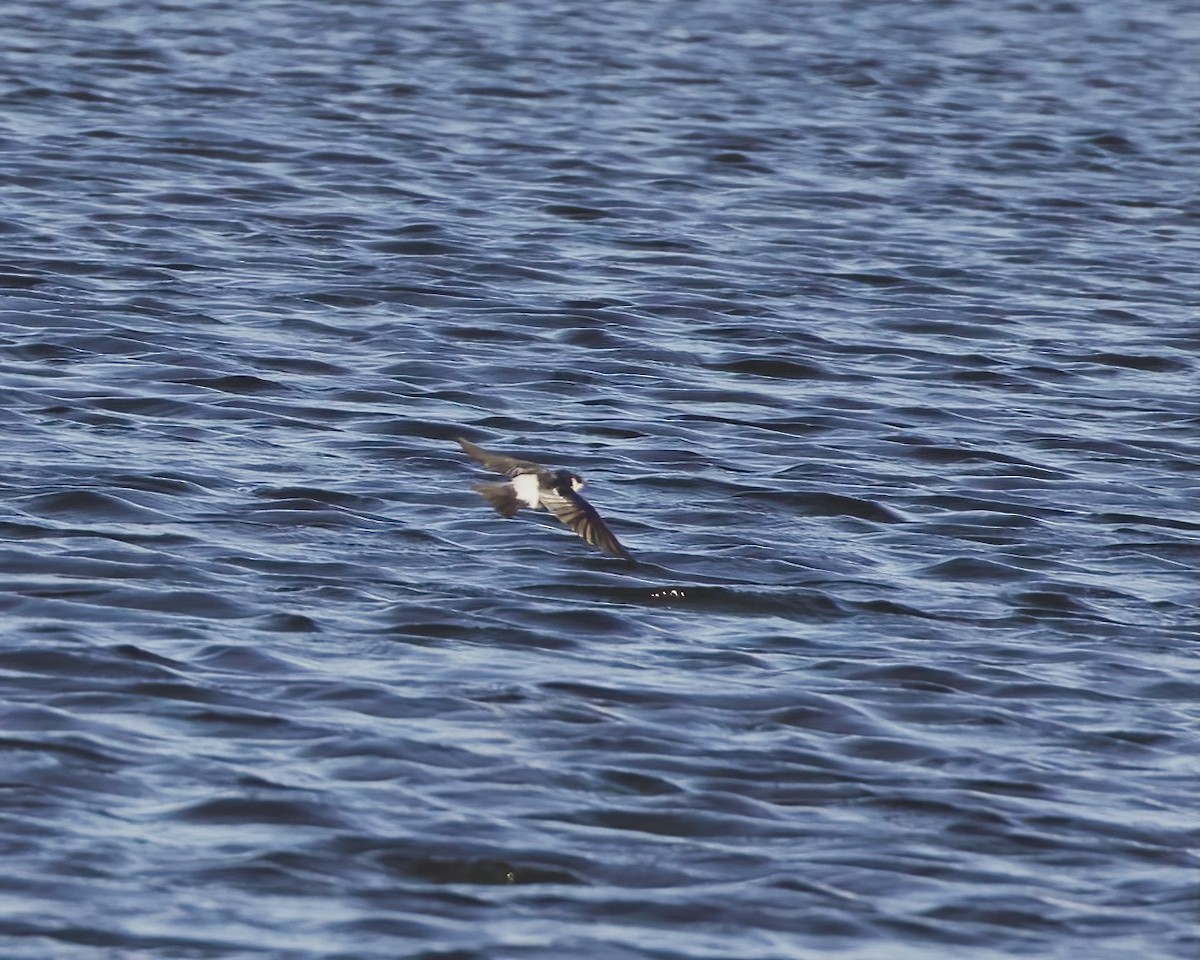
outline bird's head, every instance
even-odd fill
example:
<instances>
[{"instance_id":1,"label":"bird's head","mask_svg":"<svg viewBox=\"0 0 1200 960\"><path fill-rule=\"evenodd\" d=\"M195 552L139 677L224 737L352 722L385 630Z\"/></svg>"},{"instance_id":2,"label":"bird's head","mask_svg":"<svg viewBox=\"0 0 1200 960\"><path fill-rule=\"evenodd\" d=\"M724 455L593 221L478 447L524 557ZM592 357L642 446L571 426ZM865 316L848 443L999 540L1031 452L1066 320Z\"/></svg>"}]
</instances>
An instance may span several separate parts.
<instances>
[{"instance_id":1,"label":"bird's head","mask_svg":"<svg viewBox=\"0 0 1200 960\"><path fill-rule=\"evenodd\" d=\"M573 491L577 492L584 487L584 482L583 478L576 474L566 470L558 470L555 475L555 486L559 488L568 488Z\"/></svg>"}]
</instances>

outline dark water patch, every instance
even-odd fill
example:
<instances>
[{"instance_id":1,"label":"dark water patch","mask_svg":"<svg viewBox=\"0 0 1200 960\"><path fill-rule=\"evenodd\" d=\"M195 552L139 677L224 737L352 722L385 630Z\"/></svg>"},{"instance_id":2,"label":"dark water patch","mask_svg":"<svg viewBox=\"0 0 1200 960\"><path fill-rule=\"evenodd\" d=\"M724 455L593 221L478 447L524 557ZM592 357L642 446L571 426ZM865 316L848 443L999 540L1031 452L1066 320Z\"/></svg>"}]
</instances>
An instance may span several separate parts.
<instances>
[{"instance_id":1,"label":"dark water patch","mask_svg":"<svg viewBox=\"0 0 1200 960\"><path fill-rule=\"evenodd\" d=\"M59 555L31 558L24 554L0 551L0 568L9 571L13 579L5 588L10 591L35 591L51 583L61 583L70 581L129 580L158 581L161 575L161 565L147 562L133 562L127 559L99 559ZM191 582L213 583L213 578L205 574L197 574Z\"/></svg>"},{"instance_id":2,"label":"dark water patch","mask_svg":"<svg viewBox=\"0 0 1200 960\"><path fill-rule=\"evenodd\" d=\"M494 342L498 343L527 342L534 339L531 335L522 331L492 327L456 325L444 327L444 335L451 338L479 342ZM465 400L474 398L473 394L464 392L462 396Z\"/></svg>"},{"instance_id":3,"label":"dark water patch","mask_svg":"<svg viewBox=\"0 0 1200 960\"><path fill-rule=\"evenodd\" d=\"M61 759L76 764L107 765L116 766L120 760L97 744L89 744L87 737L79 737L73 742L45 740L35 738L7 737L0 737L0 750L13 753L25 751L36 757Z\"/></svg>"},{"instance_id":4,"label":"dark water patch","mask_svg":"<svg viewBox=\"0 0 1200 960\"><path fill-rule=\"evenodd\" d=\"M796 698L802 702L770 713L769 722L809 730L818 730L843 736L850 735L867 736L879 732L879 723L860 709L843 700L810 695Z\"/></svg>"},{"instance_id":5,"label":"dark water patch","mask_svg":"<svg viewBox=\"0 0 1200 960\"><path fill-rule=\"evenodd\" d=\"M819 365L811 363L801 363L796 361L766 357L744 357L739 359L710 363L710 368L724 372L790 380L803 379L822 379L830 377L830 373Z\"/></svg>"},{"instance_id":6,"label":"dark water patch","mask_svg":"<svg viewBox=\"0 0 1200 960\"><path fill-rule=\"evenodd\" d=\"M257 741L307 741L313 737L314 729L304 723L274 714L242 708L223 706L198 708L179 714L189 729L201 731L203 736L235 740L250 739Z\"/></svg>"},{"instance_id":7,"label":"dark water patch","mask_svg":"<svg viewBox=\"0 0 1200 960\"><path fill-rule=\"evenodd\" d=\"M268 356L254 355L241 358L255 366L281 372L306 376L345 377L351 372L344 367L328 361L307 357Z\"/></svg>"},{"instance_id":8,"label":"dark water patch","mask_svg":"<svg viewBox=\"0 0 1200 960\"><path fill-rule=\"evenodd\" d=\"M265 631L275 631L283 633L315 633L321 631L321 626L318 620L302 614L282 612L264 614L256 618L255 623L257 627Z\"/></svg>"},{"instance_id":9,"label":"dark water patch","mask_svg":"<svg viewBox=\"0 0 1200 960\"><path fill-rule=\"evenodd\" d=\"M343 820L319 804L299 799L273 799L232 796L206 800L170 814L172 819L196 824L225 825L269 824L275 826L317 827L334 829L346 826Z\"/></svg>"},{"instance_id":10,"label":"dark water patch","mask_svg":"<svg viewBox=\"0 0 1200 960\"><path fill-rule=\"evenodd\" d=\"M130 663L127 659L118 660L106 657L101 654L85 654L49 649L37 649L18 651L0 651L0 662L7 670L58 677L89 677L99 679L109 678L123 680L158 679L168 675L159 665L141 662Z\"/></svg>"},{"instance_id":11,"label":"dark water patch","mask_svg":"<svg viewBox=\"0 0 1200 960\"><path fill-rule=\"evenodd\" d=\"M301 668L273 650L249 646L214 643L202 647L192 654L190 659L200 667L217 671L261 677L292 676Z\"/></svg>"},{"instance_id":12,"label":"dark water patch","mask_svg":"<svg viewBox=\"0 0 1200 960\"><path fill-rule=\"evenodd\" d=\"M327 683L298 681L288 684L285 691L288 699L298 702L326 703L340 708L377 716L392 717L435 717L473 709L466 701L457 698L443 697L401 697L382 687L376 686L348 686L330 687Z\"/></svg>"},{"instance_id":13,"label":"dark water patch","mask_svg":"<svg viewBox=\"0 0 1200 960\"><path fill-rule=\"evenodd\" d=\"M1089 604L1079 598L1061 590L1038 590L1034 591L1022 591L1011 594L1008 598L1018 612L1028 617L1053 616L1100 620L1106 619Z\"/></svg>"},{"instance_id":14,"label":"dark water patch","mask_svg":"<svg viewBox=\"0 0 1200 960\"><path fill-rule=\"evenodd\" d=\"M480 753L458 746L394 736L386 737L343 736L321 738L300 751L301 755L323 761L347 758L350 765L336 764L336 768L348 774L346 779L383 780L395 777L398 764L410 779L415 769L424 768L426 773L436 777L448 771L470 772L492 770L496 762L485 753Z\"/></svg>"},{"instance_id":15,"label":"dark water patch","mask_svg":"<svg viewBox=\"0 0 1200 960\"><path fill-rule=\"evenodd\" d=\"M446 620L421 620L402 615L393 620L385 629L386 633L406 643L435 644L450 640L504 648L520 648L556 650L568 650L577 645L574 638L515 626L496 628L483 623L463 624L457 617Z\"/></svg>"},{"instance_id":16,"label":"dark water patch","mask_svg":"<svg viewBox=\"0 0 1200 960\"><path fill-rule=\"evenodd\" d=\"M77 945L93 952L96 948L126 951L153 951L162 956L192 956L204 958L233 957L243 955L241 946L234 941L216 937L141 935L124 932L115 932L98 924L53 921L45 922L18 921L12 924L11 932L16 941L16 949L24 949L28 942L40 940L54 944L56 949ZM244 955L252 956L255 951L248 950Z\"/></svg>"},{"instance_id":17,"label":"dark water patch","mask_svg":"<svg viewBox=\"0 0 1200 960\"><path fill-rule=\"evenodd\" d=\"M141 534L129 531L110 528L102 530L29 524L0 523L0 531L12 539L38 539L57 540L67 538L100 539L149 546L166 546L187 543L190 538L181 535L169 534Z\"/></svg>"},{"instance_id":18,"label":"dark water patch","mask_svg":"<svg viewBox=\"0 0 1200 960\"><path fill-rule=\"evenodd\" d=\"M1073 359L1078 362L1158 373L1180 373L1192 370L1192 364L1183 358L1157 355L1134 355L1110 353L1081 354Z\"/></svg>"},{"instance_id":19,"label":"dark water patch","mask_svg":"<svg viewBox=\"0 0 1200 960\"><path fill-rule=\"evenodd\" d=\"M80 605L91 609L91 616L116 622L120 619L119 611L126 610L186 617L198 617L208 620L223 620L253 617L258 612L256 608L230 600L210 591L88 586L30 587L23 591L28 599L18 607L27 616L36 615L39 600L47 600L46 615L72 616L67 605ZM75 616L84 616L83 612L76 612Z\"/></svg>"},{"instance_id":20,"label":"dark water patch","mask_svg":"<svg viewBox=\"0 0 1200 960\"><path fill-rule=\"evenodd\" d=\"M33 288L45 282L44 278L35 275L31 275L12 273L4 273L0 275L0 286L11 289L28 289Z\"/></svg>"},{"instance_id":21,"label":"dark water patch","mask_svg":"<svg viewBox=\"0 0 1200 960\"><path fill-rule=\"evenodd\" d=\"M570 871L552 863L539 863L536 858L511 860L491 857L465 858L437 854L432 850L422 851L418 848L410 850L396 849L378 851L371 858L390 875L410 878L433 884L499 885L552 884L577 884L582 881Z\"/></svg>"},{"instance_id":22,"label":"dark water patch","mask_svg":"<svg viewBox=\"0 0 1200 960\"><path fill-rule=\"evenodd\" d=\"M332 926L339 936L362 943L377 939L384 943L393 943L402 939L414 941L414 948L419 944L438 940L440 932L436 925L415 918L406 920L395 916L383 917L370 917L339 922ZM465 951L425 951L425 956L432 960L473 960L477 956Z\"/></svg>"},{"instance_id":23,"label":"dark water patch","mask_svg":"<svg viewBox=\"0 0 1200 960\"><path fill-rule=\"evenodd\" d=\"M373 249L384 254L421 257L445 255L450 256L462 256L470 251L466 245L427 239L409 239L405 240L377 241L368 245ZM338 305L346 306L353 305L352 299L343 295L339 300ZM314 297L322 302L330 302L330 294L321 294ZM369 298L363 297L359 299L363 305L375 302Z\"/></svg>"},{"instance_id":24,"label":"dark water patch","mask_svg":"<svg viewBox=\"0 0 1200 960\"><path fill-rule=\"evenodd\" d=\"M849 609L865 614L876 614L910 619L956 621L968 621L973 619L967 612L951 609L947 611L923 608L913 603L906 603L885 599L860 600L843 604Z\"/></svg>"},{"instance_id":25,"label":"dark water patch","mask_svg":"<svg viewBox=\"0 0 1200 960\"><path fill-rule=\"evenodd\" d=\"M173 418L184 419L191 415L196 404L183 401L149 397L116 397L112 398L101 398L89 401L89 406L109 412L156 419Z\"/></svg>"},{"instance_id":26,"label":"dark water patch","mask_svg":"<svg viewBox=\"0 0 1200 960\"><path fill-rule=\"evenodd\" d=\"M155 700L174 701L193 703L228 704L232 698L221 692L188 682L172 681L152 681L129 685L123 692L122 697L134 698L145 709L151 708ZM117 701L113 700L113 705L117 706Z\"/></svg>"},{"instance_id":27,"label":"dark water patch","mask_svg":"<svg viewBox=\"0 0 1200 960\"><path fill-rule=\"evenodd\" d=\"M239 374L213 378L184 379L180 382L229 394L256 394L264 392L280 392L287 389L278 382L251 375Z\"/></svg>"},{"instance_id":28,"label":"dark water patch","mask_svg":"<svg viewBox=\"0 0 1200 960\"><path fill-rule=\"evenodd\" d=\"M839 494L795 492L782 496L776 495L770 498L772 502L786 504L796 509L801 515L818 516L846 516L878 523L888 524L904 522L907 518L898 511L874 501Z\"/></svg>"},{"instance_id":29,"label":"dark water patch","mask_svg":"<svg viewBox=\"0 0 1200 960\"><path fill-rule=\"evenodd\" d=\"M588 222L603 219L610 216L609 212L598 208L566 204L548 204L542 208L543 212L566 219L583 222Z\"/></svg>"},{"instance_id":30,"label":"dark water patch","mask_svg":"<svg viewBox=\"0 0 1200 960\"><path fill-rule=\"evenodd\" d=\"M942 759L948 754L926 744L920 744L882 737L846 736L839 743L837 749L841 755L859 760L865 760L884 763L931 763Z\"/></svg>"},{"instance_id":31,"label":"dark water patch","mask_svg":"<svg viewBox=\"0 0 1200 960\"><path fill-rule=\"evenodd\" d=\"M109 482L119 487L174 496L197 496L209 493L211 489L220 487L221 482L218 478L210 476L199 478L182 475L159 474L153 475L126 475L118 474L108 478Z\"/></svg>"},{"instance_id":32,"label":"dark water patch","mask_svg":"<svg viewBox=\"0 0 1200 960\"><path fill-rule=\"evenodd\" d=\"M719 615L782 616L792 615L805 618L836 618L848 615L840 604L827 594L817 589L785 588L771 590L678 583L632 587L605 586L565 587L546 584L532 588L532 596L586 598L615 605L660 605Z\"/></svg>"},{"instance_id":33,"label":"dark water patch","mask_svg":"<svg viewBox=\"0 0 1200 960\"><path fill-rule=\"evenodd\" d=\"M943 464L995 463L1014 468L1021 471L1042 471L1045 475L1054 476L1043 465L992 450L951 447L915 438L895 438L893 442L898 442L908 447L906 455L917 460Z\"/></svg>"},{"instance_id":34,"label":"dark water patch","mask_svg":"<svg viewBox=\"0 0 1200 960\"><path fill-rule=\"evenodd\" d=\"M956 580L997 581L1026 579L1030 576L1028 572L1011 565L976 557L956 557L929 566L919 571L923 575L941 579Z\"/></svg>"},{"instance_id":35,"label":"dark water patch","mask_svg":"<svg viewBox=\"0 0 1200 960\"><path fill-rule=\"evenodd\" d=\"M844 674L849 679L869 682L878 686L895 687L933 693L981 692L987 688L985 683L958 670L935 667L923 664L900 663L877 666L856 667Z\"/></svg>"},{"instance_id":36,"label":"dark water patch","mask_svg":"<svg viewBox=\"0 0 1200 960\"><path fill-rule=\"evenodd\" d=\"M1200 520L1192 520L1166 516L1152 516L1117 513L1099 513L1092 518L1097 522L1104 524L1113 524L1138 528L1142 527L1163 528L1187 531L1193 531L1200 530ZM1186 549L1188 544L1177 544L1176 546Z\"/></svg>"}]
</instances>

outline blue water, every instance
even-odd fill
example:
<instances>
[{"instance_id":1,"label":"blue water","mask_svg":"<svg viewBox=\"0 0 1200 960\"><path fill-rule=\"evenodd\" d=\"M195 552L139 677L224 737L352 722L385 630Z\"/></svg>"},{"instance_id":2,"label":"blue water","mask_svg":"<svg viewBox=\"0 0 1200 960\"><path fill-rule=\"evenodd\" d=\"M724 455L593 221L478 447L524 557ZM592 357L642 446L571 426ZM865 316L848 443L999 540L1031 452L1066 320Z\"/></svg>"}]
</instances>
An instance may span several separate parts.
<instances>
[{"instance_id":1,"label":"blue water","mask_svg":"<svg viewBox=\"0 0 1200 960\"><path fill-rule=\"evenodd\" d=\"M625 2L16 2L0 11L0 389L6 456L0 478L0 955L17 960L920 960L1195 958L1200 877L1200 228L1196 11L1190 3ZM500 519L470 488L486 475L457 450L456 436L584 474L586 494L640 563L632 568L589 547L543 513Z\"/></svg>"}]
</instances>

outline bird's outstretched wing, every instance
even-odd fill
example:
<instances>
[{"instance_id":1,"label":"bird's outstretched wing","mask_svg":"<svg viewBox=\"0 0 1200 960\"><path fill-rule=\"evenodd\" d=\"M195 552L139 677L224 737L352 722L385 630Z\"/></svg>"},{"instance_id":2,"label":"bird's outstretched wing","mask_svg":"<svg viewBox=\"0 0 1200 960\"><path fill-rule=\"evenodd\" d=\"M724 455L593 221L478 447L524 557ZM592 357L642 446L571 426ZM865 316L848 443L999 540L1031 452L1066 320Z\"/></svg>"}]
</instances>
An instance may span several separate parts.
<instances>
[{"instance_id":1,"label":"bird's outstretched wing","mask_svg":"<svg viewBox=\"0 0 1200 960\"><path fill-rule=\"evenodd\" d=\"M596 510L581 496L570 488L560 487L552 490L542 490L540 497L541 503L563 523L590 544L606 552L632 563L636 562L608 528Z\"/></svg>"},{"instance_id":2,"label":"bird's outstretched wing","mask_svg":"<svg viewBox=\"0 0 1200 960\"><path fill-rule=\"evenodd\" d=\"M523 473L544 471L543 467L537 463L487 451L459 436L457 440L464 452L488 469L511 477Z\"/></svg>"}]
</instances>

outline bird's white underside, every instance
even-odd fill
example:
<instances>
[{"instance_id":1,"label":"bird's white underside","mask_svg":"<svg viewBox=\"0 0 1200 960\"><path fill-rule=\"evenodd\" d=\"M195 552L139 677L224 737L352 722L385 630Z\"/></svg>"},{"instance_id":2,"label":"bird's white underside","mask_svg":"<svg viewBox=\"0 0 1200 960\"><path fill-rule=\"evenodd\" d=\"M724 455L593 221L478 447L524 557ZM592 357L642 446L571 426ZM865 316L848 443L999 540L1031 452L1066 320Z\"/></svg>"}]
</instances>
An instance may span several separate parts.
<instances>
[{"instance_id":1,"label":"bird's white underside","mask_svg":"<svg viewBox=\"0 0 1200 960\"><path fill-rule=\"evenodd\" d=\"M530 507L535 509L540 505L539 486L539 480L537 474L529 473L516 475L511 482L515 496Z\"/></svg>"}]
</instances>

